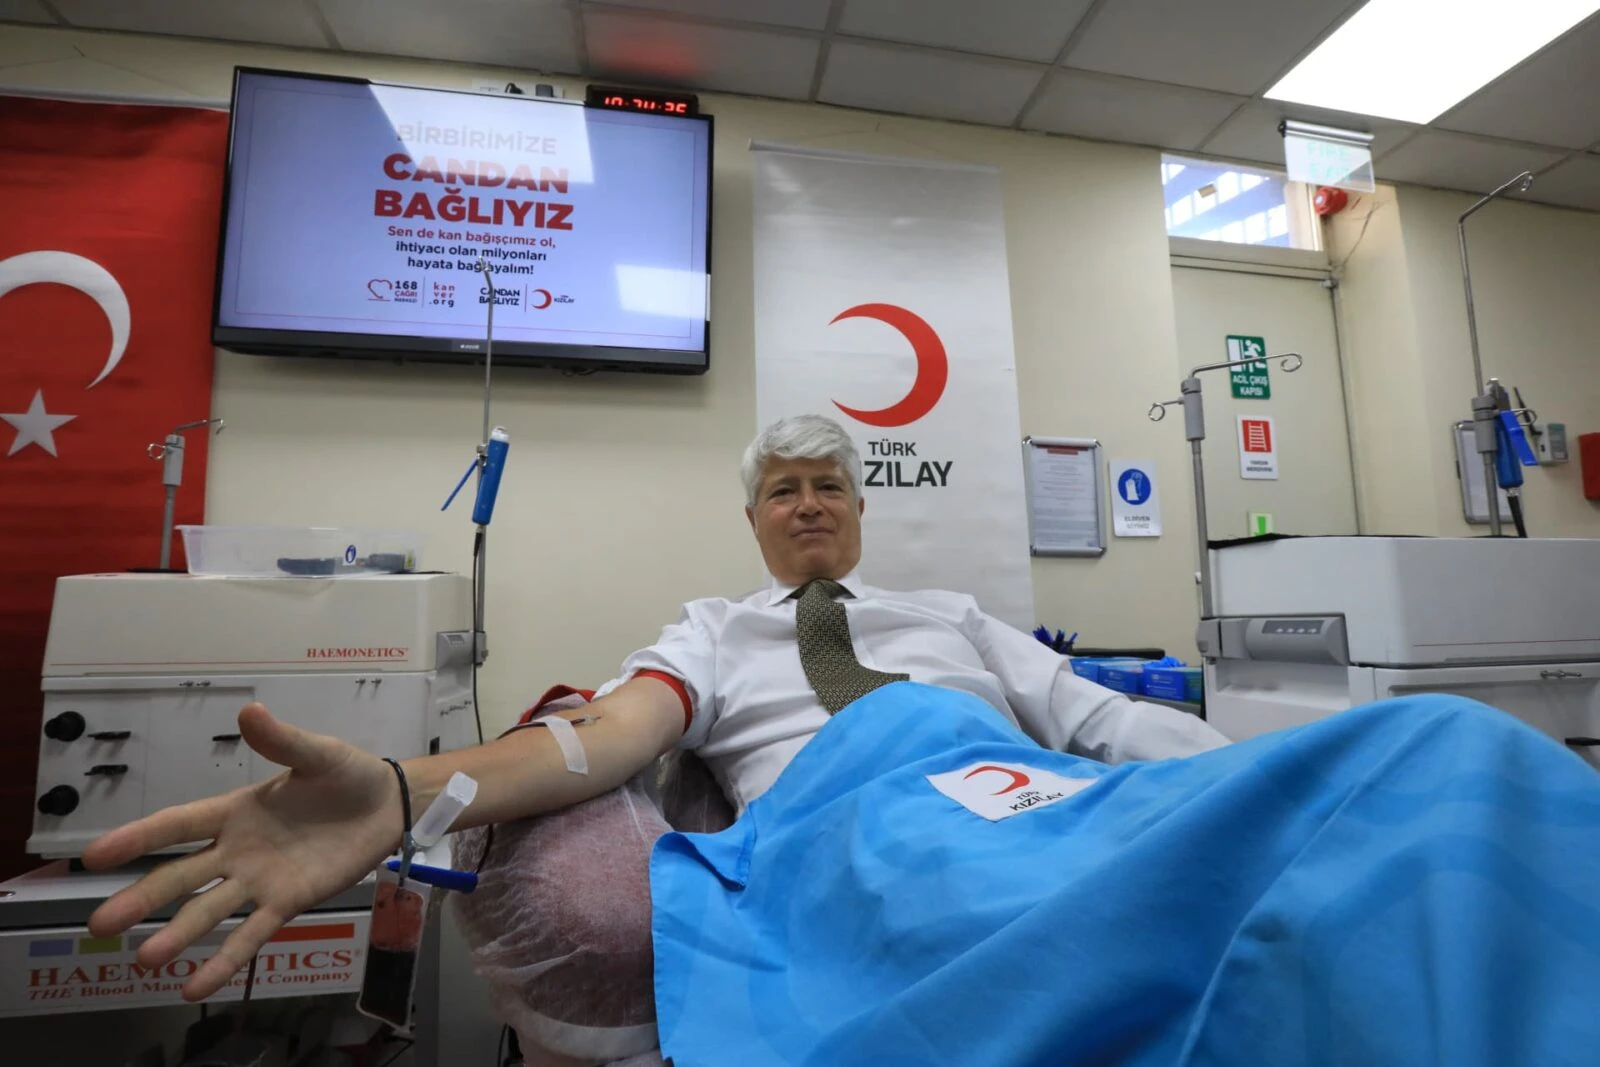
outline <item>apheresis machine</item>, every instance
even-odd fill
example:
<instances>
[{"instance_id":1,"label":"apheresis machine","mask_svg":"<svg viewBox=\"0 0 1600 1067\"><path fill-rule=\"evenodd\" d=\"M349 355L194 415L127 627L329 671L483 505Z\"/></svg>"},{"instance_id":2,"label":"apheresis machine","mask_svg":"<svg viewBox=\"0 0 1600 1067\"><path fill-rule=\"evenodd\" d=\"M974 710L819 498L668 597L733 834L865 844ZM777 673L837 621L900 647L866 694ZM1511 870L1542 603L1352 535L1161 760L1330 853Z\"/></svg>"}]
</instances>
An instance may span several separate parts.
<instances>
[{"instance_id":1,"label":"apheresis machine","mask_svg":"<svg viewBox=\"0 0 1600 1067\"><path fill-rule=\"evenodd\" d=\"M407 758L474 743L472 586L468 575L407 573L285 578L130 573L59 578L43 666L44 711L31 853L46 857L75 857L99 834L167 806L221 793L271 777L282 770L253 753L239 735L238 711L259 700L279 718L309 730L334 734L370 752Z\"/></svg>"},{"instance_id":2,"label":"apheresis machine","mask_svg":"<svg viewBox=\"0 0 1600 1067\"><path fill-rule=\"evenodd\" d=\"M1208 719L1235 741L1317 719L1350 707L1418 692L1459 694L1504 710L1594 760L1600 729L1600 540L1481 538L1317 537L1262 540L1213 546L1209 552L1213 604L1201 627Z\"/></svg>"}]
</instances>

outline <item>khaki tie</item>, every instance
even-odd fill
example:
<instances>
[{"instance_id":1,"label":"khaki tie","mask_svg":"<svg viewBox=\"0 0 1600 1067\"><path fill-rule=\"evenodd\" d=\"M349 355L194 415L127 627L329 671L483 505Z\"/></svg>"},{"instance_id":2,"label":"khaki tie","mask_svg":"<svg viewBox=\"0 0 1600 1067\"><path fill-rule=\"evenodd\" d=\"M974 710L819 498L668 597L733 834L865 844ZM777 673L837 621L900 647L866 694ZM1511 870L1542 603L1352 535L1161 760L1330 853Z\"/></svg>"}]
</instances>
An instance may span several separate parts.
<instances>
[{"instance_id":1,"label":"khaki tie","mask_svg":"<svg viewBox=\"0 0 1600 1067\"><path fill-rule=\"evenodd\" d=\"M833 598L841 594L850 595L839 583L826 579L814 579L800 590L796 610L796 626L800 658L805 675L822 704L830 714L836 713L860 697L891 682L909 680L909 674L880 672L862 665L855 655L844 605Z\"/></svg>"}]
</instances>

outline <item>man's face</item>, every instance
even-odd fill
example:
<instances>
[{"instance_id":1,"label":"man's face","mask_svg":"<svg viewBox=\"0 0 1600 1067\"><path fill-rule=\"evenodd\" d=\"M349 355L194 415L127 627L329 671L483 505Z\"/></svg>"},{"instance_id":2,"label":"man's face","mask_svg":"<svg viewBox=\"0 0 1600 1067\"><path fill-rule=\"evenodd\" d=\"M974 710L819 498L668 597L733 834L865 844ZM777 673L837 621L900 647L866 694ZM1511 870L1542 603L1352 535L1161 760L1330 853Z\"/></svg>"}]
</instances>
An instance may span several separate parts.
<instances>
[{"instance_id":1,"label":"man's face","mask_svg":"<svg viewBox=\"0 0 1600 1067\"><path fill-rule=\"evenodd\" d=\"M832 460L774 459L768 461L752 507L745 509L770 573L782 583L798 586L814 578L841 579L857 566L861 551L860 518L865 502L856 496L845 473Z\"/></svg>"}]
</instances>

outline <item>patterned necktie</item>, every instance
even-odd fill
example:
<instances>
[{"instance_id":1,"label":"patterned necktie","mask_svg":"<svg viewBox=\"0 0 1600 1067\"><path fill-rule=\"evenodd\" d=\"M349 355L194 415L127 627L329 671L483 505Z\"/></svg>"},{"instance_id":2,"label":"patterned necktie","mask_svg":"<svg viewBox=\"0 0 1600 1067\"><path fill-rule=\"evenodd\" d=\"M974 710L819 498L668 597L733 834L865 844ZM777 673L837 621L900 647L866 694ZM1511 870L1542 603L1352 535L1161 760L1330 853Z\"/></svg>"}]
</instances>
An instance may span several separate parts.
<instances>
[{"instance_id":1,"label":"patterned necktie","mask_svg":"<svg viewBox=\"0 0 1600 1067\"><path fill-rule=\"evenodd\" d=\"M909 680L909 674L880 672L862 665L855 655L844 605L833 598L848 593L839 583L826 579L814 579L801 589L796 609L796 626L800 659L806 677L822 704L832 715L863 695L892 682Z\"/></svg>"}]
</instances>

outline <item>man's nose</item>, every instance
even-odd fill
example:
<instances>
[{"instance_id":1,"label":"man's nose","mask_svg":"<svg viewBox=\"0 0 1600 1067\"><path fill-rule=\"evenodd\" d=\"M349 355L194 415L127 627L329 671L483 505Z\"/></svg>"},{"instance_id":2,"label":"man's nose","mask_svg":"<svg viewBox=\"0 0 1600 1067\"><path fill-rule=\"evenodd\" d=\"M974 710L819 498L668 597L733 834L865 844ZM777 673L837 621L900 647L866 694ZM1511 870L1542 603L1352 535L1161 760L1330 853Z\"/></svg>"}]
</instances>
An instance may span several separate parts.
<instances>
[{"instance_id":1,"label":"man's nose","mask_svg":"<svg viewBox=\"0 0 1600 1067\"><path fill-rule=\"evenodd\" d=\"M822 510L819 496L809 489L802 489L800 495L797 510L802 515L814 515Z\"/></svg>"}]
</instances>

